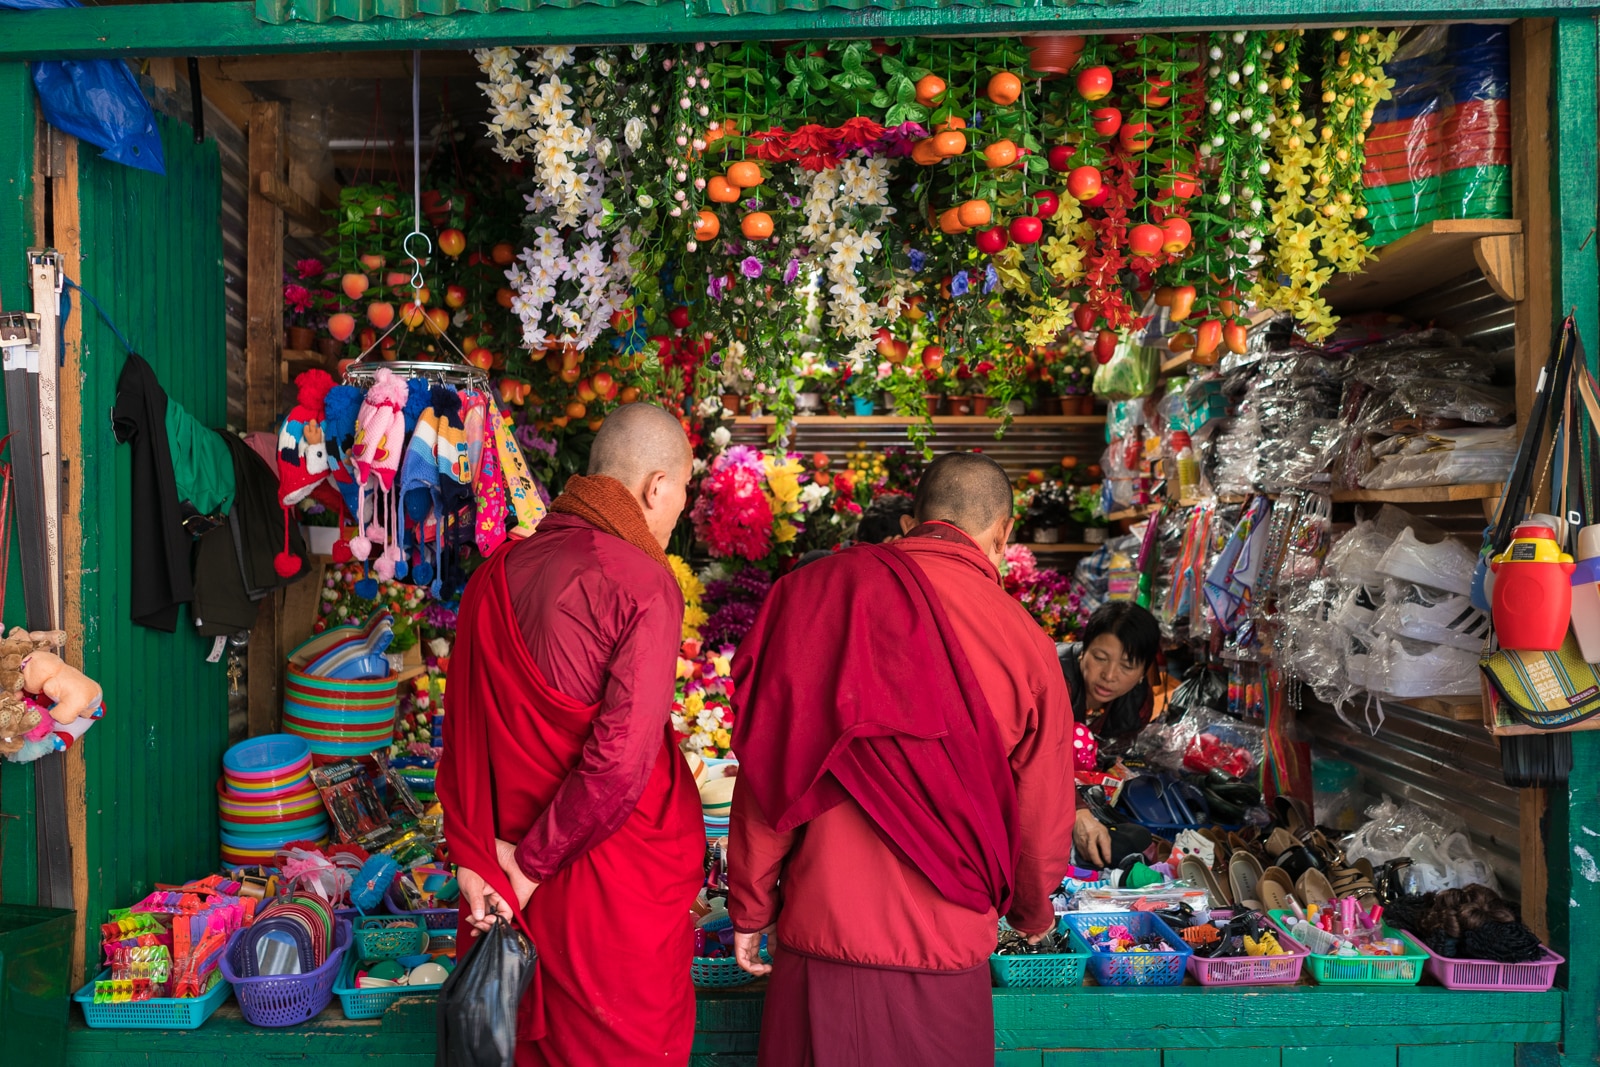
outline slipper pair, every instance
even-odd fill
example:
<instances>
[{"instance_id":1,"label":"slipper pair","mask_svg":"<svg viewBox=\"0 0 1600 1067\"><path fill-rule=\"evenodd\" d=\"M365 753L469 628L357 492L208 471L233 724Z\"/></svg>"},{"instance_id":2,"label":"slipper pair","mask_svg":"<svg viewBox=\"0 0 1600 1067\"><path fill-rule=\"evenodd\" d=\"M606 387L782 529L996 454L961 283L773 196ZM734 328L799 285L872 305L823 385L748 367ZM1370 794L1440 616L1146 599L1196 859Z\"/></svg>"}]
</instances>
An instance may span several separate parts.
<instances>
[{"instance_id":1,"label":"slipper pair","mask_svg":"<svg viewBox=\"0 0 1600 1067\"><path fill-rule=\"evenodd\" d=\"M1236 852L1229 860L1229 882L1237 905L1259 910L1280 910L1289 907L1289 897L1293 896L1304 904L1316 903L1321 907L1336 896L1326 876L1314 868L1304 871L1297 880L1291 878L1289 872L1276 865L1263 869L1259 861L1250 852Z\"/></svg>"}]
</instances>

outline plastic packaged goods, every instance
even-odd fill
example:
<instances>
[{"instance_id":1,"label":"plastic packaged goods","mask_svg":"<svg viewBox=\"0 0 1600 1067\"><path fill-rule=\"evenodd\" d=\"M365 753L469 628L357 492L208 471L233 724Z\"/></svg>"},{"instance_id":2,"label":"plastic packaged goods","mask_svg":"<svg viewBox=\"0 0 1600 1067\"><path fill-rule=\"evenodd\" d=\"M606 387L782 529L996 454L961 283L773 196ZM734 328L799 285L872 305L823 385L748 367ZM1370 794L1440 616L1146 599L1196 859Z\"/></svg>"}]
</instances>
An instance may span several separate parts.
<instances>
[{"instance_id":1,"label":"plastic packaged goods","mask_svg":"<svg viewBox=\"0 0 1600 1067\"><path fill-rule=\"evenodd\" d=\"M1413 378L1397 382L1391 390L1373 393L1373 401L1364 407L1359 416L1356 429L1361 432L1387 435L1398 431L1442 428L1444 422L1452 421L1483 425L1502 425L1514 418L1515 402L1512 390L1449 379Z\"/></svg>"},{"instance_id":2,"label":"plastic packaged goods","mask_svg":"<svg viewBox=\"0 0 1600 1067\"><path fill-rule=\"evenodd\" d=\"M1417 585L1390 580L1385 583L1384 601L1372 616L1371 624L1374 629L1394 636L1449 646L1471 652L1480 652L1489 632L1489 617L1471 605L1469 597L1425 588Z\"/></svg>"},{"instance_id":3,"label":"plastic packaged goods","mask_svg":"<svg viewBox=\"0 0 1600 1067\"><path fill-rule=\"evenodd\" d=\"M1406 527L1384 553L1376 568L1383 576L1467 596L1471 595L1472 579L1478 557L1458 541L1446 537L1432 544L1421 541L1411 527Z\"/></svg>"},{"instance_id":4,"label":"plastic packaged goods","mask_svg":"<svg viewBox=\"0 0 1600 1067\"><path fill-rule=\"evenodd\" d=\"M1480 676L1478 668L1478 652L1388 636L1381 635L1373 642L1367 688L1400 699L1451 696L1472 696L1480 692Z\"/></svg>"}]
</instances>

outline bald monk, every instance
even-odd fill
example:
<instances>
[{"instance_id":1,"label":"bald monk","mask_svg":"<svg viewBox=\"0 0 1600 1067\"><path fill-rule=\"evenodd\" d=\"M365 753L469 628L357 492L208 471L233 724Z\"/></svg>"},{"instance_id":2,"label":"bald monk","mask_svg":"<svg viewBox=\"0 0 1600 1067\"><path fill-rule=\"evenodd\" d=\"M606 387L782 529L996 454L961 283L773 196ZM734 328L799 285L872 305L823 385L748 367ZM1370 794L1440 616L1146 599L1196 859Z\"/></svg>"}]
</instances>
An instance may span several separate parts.
<instances>
[{"instance_id":1,"label":"bald monk","mask_svg":"<svg viewBox=\"0 0 1600 1067\"><path fill-rule=\"evenodd\" d=\"M1012 524L1012 489L1003 468L975 452L943 455L925 472L914 501L915 528L893 545L858 545L779 580L733 663L736 714L733 747L742 761L731 816L729 905L739 963L752 974L770 973L758 1058L759 1067L988 1067L994 1063L993 1015L988 964L1001 915L1036 940L1056 925L1050 898L1069 866L1074 819L1069 698L1051 640L1000 584L998 569ZM773 965L761 964L757 946L764 931L777 946Z\"/></svg>"},{"instance_id":2,"label":"bald monk","mask_svg":"<svg viewBox=\"0 0 1600 1067\"><path fill-rule=\"evenodd\" d=\"M517 1067L624 1067L687 1062L694 1028L691 905L701 884L705 841L699 800L690 770L670 737L670 714L684 603L663 551L683 507L693 457L678 419L658 407L636 402L607 415L594 441L587 476L571 477L532 538L504 546L475 572L465 590L447 688L444 752L438 778L447 842L459 870L462 944L497 918L518 923L539 953L536 977L518 1019Z\"/></svg>"}]
</instances>

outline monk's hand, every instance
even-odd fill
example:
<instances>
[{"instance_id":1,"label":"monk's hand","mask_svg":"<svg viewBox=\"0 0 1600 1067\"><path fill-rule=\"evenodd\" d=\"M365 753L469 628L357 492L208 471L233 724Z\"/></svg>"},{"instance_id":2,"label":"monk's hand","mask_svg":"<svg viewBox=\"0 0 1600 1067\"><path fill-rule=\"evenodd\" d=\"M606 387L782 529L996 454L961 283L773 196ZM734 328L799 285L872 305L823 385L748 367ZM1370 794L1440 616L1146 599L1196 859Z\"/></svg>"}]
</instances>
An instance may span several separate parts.
<instances>
[{"instance_id":1,"label":"monk's hand","mask_svg":"<svg viewBox=\"0 0 1600 1067\"><path fill-rule=\"evenodd\" d=\"M772 972L772 964L763 961L761 957L761 946L763 934L769 937L769 954L776 946L774 925L764 931L751 933L735 932L734 939L734 952L738 965L745 971L756 976L766 976Z\"/></svg>"},{"instance_id":2,"label":"monk's hand","mask_svg":"<svg viewBox=\"0 0 1600 1067\"><path fill-rule=\"evenodd\" d=\"M512 921L513 917L509 904L476 872L464 867L458 867L456 879L458 887L468 906L467 923L477 932L485 932L492 927L496 917L508 923Z\"/></svg>"},{"instance_id":3,"label":"monk's hand","mask_svg":"<svg viewBox=\"0 0 1600 1067\"><path fill-rule=\"evenodd\" d=\"M516 859L516 846L510 842L496 838L497 855L502 869L508 877L516 897L516 907L519 912L525 909L529 900L539 884L529 878L521 868Z\"/></svg>"},{"instance_id":4,"label":"monk's hand","mask_svg":"<svg viewBox=\"0 0 1600 1067\"><path fill-rule=\"evenodd\" d=\"M1088 808L1079 808L1076 813L1073 834L1073 842L1079 858L1096 869L1104 869L1112 864L1110 833Z\"/></svg>"}]
</instances>

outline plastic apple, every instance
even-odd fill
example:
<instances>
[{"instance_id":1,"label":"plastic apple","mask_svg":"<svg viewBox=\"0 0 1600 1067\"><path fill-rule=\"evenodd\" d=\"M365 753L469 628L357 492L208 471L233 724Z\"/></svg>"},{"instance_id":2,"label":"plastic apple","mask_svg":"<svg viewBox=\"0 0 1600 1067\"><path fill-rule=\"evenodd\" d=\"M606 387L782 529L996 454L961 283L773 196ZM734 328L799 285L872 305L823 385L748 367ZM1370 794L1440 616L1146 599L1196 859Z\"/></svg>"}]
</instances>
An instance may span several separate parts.
<instances>
[{"instance_id":1,"label":"plastic apple","mask_svg":"<svg viewBox=\"0 0 1600 1067\"><path fill-rule=\"evenodd\" d=\"M441 335L447 331L451 324L451 318L449 312L443 308L436 308L427 309L425 315L432 332Z\"/></svg>"},{"instance_id":2,"label":"plastic apple","mask_svg":"<svg viewBox=\"0 0 1600 1067\"><path fill-rule=\"evenodd\" d=\"M1103 176L1097 168L1090 166L1081 166L1074 169L1069 173L1067 181L1068 192L1080 202L1088 201L1101 192L1103 188Z\"/></svg>"},{"instance_id":3,"label":"plastic apple","mask_svg":"<svg viewBox=\"0 0 1600 1067\"><path fill-rule=\"evenodd\" d=\"M672 327L679 330L687 329L690 322L690 313L688 308L684 306L678 306L671 309L668 314L668 320Z\"/></svg>"},{"instance_id":4,"label":"plastic apple","mask_svg":"<svg viewBox=\"0 0 1600 1067\"><path fill-rule=\"evenodd\" d=\"M347 313L340 312L330 316L328 322L328 330L335 339L341 342L348 341L355 331L356 321L354 317Z\"/></svg>"},{"instance_id":5,"label":"plastic apple","mask_svg":"<svg viewBox=\"0 0 1600 1067\"><path fill-rule=\"evenodd\" d=\"M1122 126L1118 133L1118 139L1123 148L1130 152L1141 152L1147 149L1153 141L1154 128L1148 123L1138 122Z\"/></svg>"},{"instance_id":6,"label":"plastic apple","mask_svg":"<svg viewBox=\"0 0 1600 1067\"><path fill-rule=\"evenodd\" d=\"M938 370L946 357L946 351L942 346L934 345L928 345L922 351L920 357L923 368L931 370Z\"/></svg>"},{"instance_id":7,"label":"plastic apple","mask_svg":"<svg viewBox=\"0 0 1600 1067\"><path fill-rule=\"evenodd\" d=\"M637 315L633 308L625 308L615 311L610 318L610 324L612 329L620 333L625 333L632 329Z\"/></svg>"},{"instance_id":8,"label":"plastic apple","mask_svg":"<svg viewBox=\"0 0 1600 1067\"><path fill-rule=\"evenodd\" d=\"M1035 213L1040 219L1051 219L1058 212L1060 203L1058 195L1052 190L1042 189L1034 192L1033 196L1035 201Z\"/></svg>"},{"instance_id":9,"label":"plastic apple","mask_svg":"<svg viewBox=\"0 0 1600 1067\"><path fill-rule=\"evenodd\" d=\"M1117 133L1122 124L1122 112L1116 107L1105 107L1094 110L1090 115L1092 127L1096 134L1103 137L1110 137Z\"/></svg>"},{"instance_id":10,"label":"plastic apple","mask_svg":"<svg viewBox=\"0 0 1600 1067\"><path fill-rule=\"evenodd\" d=\"M580 400L586 403L590 403L598 399L599 393L594 387L590 379L581 379L577 384L576 392Z\"/></svg>"},{"instance_id":11,"label":"plastic apple","mask_svg":"<svg viewBox=\"0 0 1600 1067\"><path fill-rule=\"evenodd\" d=\"M1111 71L1106 66L1094 66L1081 71L1076 80L1076 86L1080 95L1086 100L1093 101L1101 99L1109 95L1113 87L1113 79Z\"/></svg>"},{"instance_id":12,"label":"plastic apple","mask_svg":"<svg viewBox=\"0 0 1600 1067\"><path fill-rule=\"evenodd\" d=\"M1192 232L1189 222L1182 217L1171 216L1162 223L1162 228L1164 235L1162 250L1170 254L1176 254L1188 247L1192 239Z\"/></svg>"},{"instance_id":13,"label":"plastic apple","mask_svg":"<svg viewBox=\"0 0 1600 1067\"><path fill-rule=\"evenodd\" d=\"M1011 242L1006 227L1001 225L979 231L974 238L975 244L979 251L989 255L994 255L1001 251Z\"/></svg>"},{"instance_id":14,"label":"plastic apple","mask_svg":"<svg viewBox=\"0 0 1600 1067\"><path fill-rule=\"evenodd\" d=\"M341 289L345 296L352 300L358 300L365 294L370 285L370 280L365 274L352 272L341 276Z\"/></svg>"},{"instance_id":15,"label":"plastic apple","mask_svg":"<svg viewBox=\"0 0 1600 1067\"><path fill-rule=\"evenodd\" d=\"M407 301L400 306L399 313L401 322L408 328L414 330L420 327L426 319L426 309L419 303L412 301Z\"/></svg>"},{"instance_id":16,"label":"plastic apple","mask_svg":"<svg viewBox=\"0 0 1600 1067\"><path fill-rule=\"evenodd\" d=\"M468 294L465 288L459 285L450 285L446 288L444 300L447 306L454 309L458 309L466 305Z\"/></svg>"},{"instance_id":17,"label":"plastic apple","mask_svg":"<svg viewBox=\"0 0 1600 1067\"><path fill-rule=\"evenodd\" d=\"M1148 256L1160 251L1165 235L1160 227L1148 223L1144 223L1133 227L1128 234L1128 248L1135 255Z\"/></svg>"},{"instance_id":18,"label":"plastic apple","mask_svg":"<svg viewBox=\"0 0 1600 1067\"><path fill-rule=\"evenodd\" d=\"M478 348L465 353L467 361L474 366L487 371L492 368L494 360L493 353L483 348Z\"/></svg>"},{"instance_id":19,"label":"plastic apple","mask_svg":"<svg viewBox=\"0 0 1600 1067\"><path fill-rule=\"evenodd\" d=\"M438 236L438 246L441 252L452 258L457 258L466 248L466 239L464 233L458 229L450 228L440 232Z\"/></svg>"},{"instance_id":20,"label":"plastic apple","mask_svg":"<svg viewBox=\"0 0 1600 1067\"><path fill-rule=\"evenodd\" d=\"M393 305L385 301L377 301L367 305L367 320L380 331L386 329L394 322L395 310Z\"/></svg>"},{"instance_id":21,"label":"plastic apple","mask_svg":"<svg viewBox=\"0 0 1600 1067\"><path fill-rule=\"evenodd\" d=\"M495 245L491 251L491 258L496 265L503 266L509 266L515 258L515 253L512 245L507 242L502 242Z\"/></svg>"},{"instance_id":22,"label":"plastic apple","mask_svg":"<svg viewBox=\"0 0 1600 1067\"><path fill-rule=\"evenodd\" d=\"M1071 161L1076 152L1075 146L1067 144L1058 144L1050 148L1047 157L1048 164L1053 171L1067 171L1071 166Z\"/></svg>"},{"instance_id":23,"label":"plastic apple","mask_svg":"<svg viewBox=\"0 0 1600 1067\"><path fill-rule=\"evenodd\" d=\"M375 272L382 269L386 261L384 256L375 254L366 254L359 257L361 264L370 272Z\"/></svg>"},{"instance_id":24,"label":"plastic apple","mask_svg":"<svg viewBox=\"0 0 1600 1067\"><path fill-rule=\"evenodd\" d=\"M1009 230L1010 237L1018 244L1030 244L1037 243L1043 235L1043 222L1036 216L1022 216L1015 219L1010 223Z\"/></svg>"},{"instance_id":25,"label":"plastic apple","mask_svg":"<svg viewBox=\"0 0 1600 1067\"><path fill-rule=\"evenodd\" d=\"M608 401L615 398L618 390L614 377L607 371L599 371L592 375L590 381L592 387L599 397Z\"/></svg>"}]
</instances>

